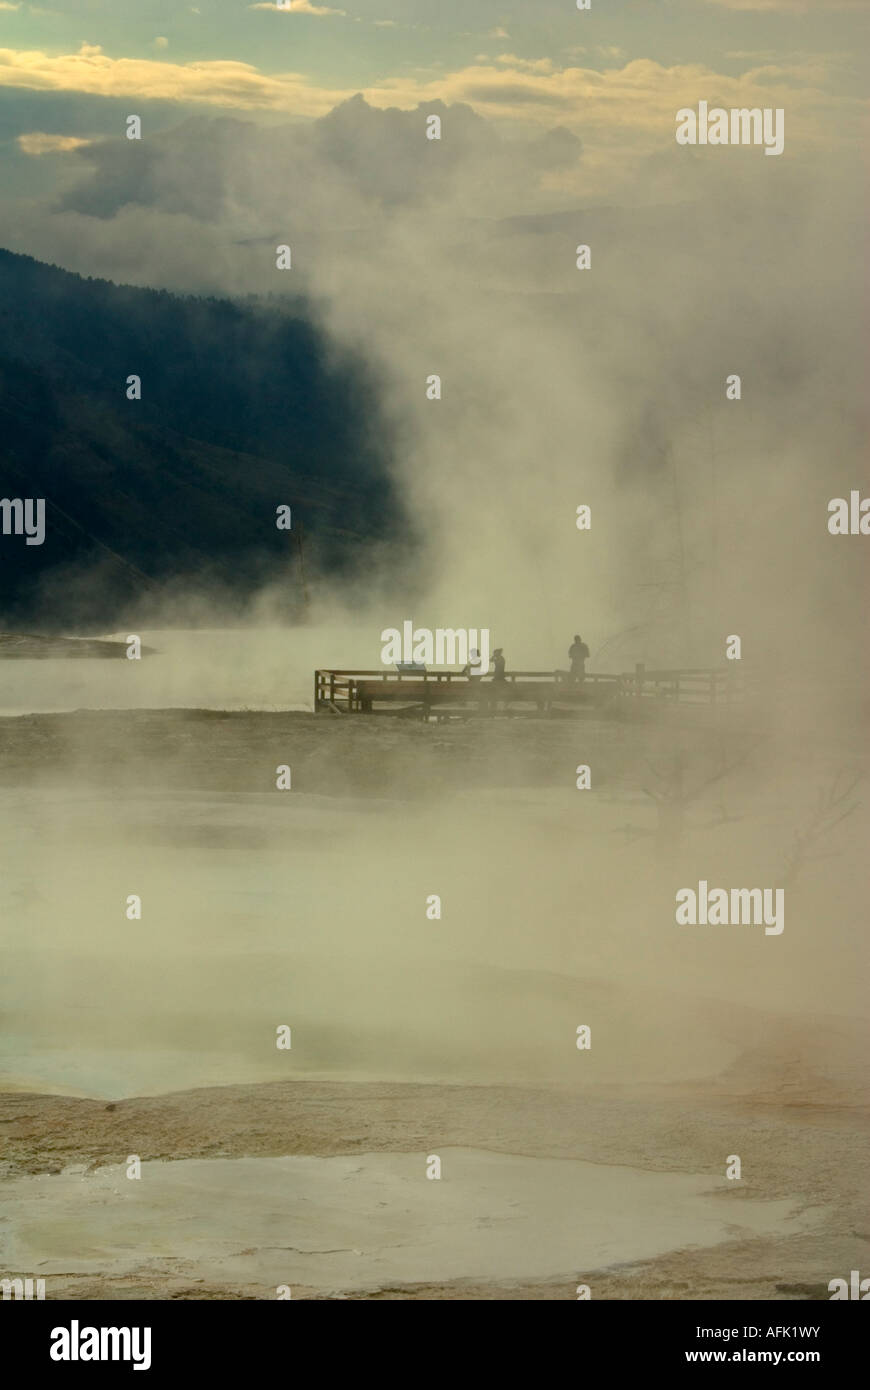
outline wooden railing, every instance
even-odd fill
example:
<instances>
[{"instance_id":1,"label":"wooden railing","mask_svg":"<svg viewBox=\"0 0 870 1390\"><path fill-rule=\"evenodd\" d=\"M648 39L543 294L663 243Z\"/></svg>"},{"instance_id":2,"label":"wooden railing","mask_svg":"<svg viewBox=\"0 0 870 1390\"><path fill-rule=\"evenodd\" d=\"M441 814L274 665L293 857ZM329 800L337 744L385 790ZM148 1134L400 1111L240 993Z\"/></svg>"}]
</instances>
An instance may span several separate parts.
<instances>
[{"instance_id":1,"label":"wooden railing","mask_svg":"<svg viewBox=\"0 0 870 1390\"><path fill-rule=\"evenodd\" d=\"M739 668L693 668L678 670L647 670L644 665L638 663L633 674L626 673L620 676L620 693L627 697L692 704L715 705L719 703L730 704L743 699L745 691L744 677Z\"/></svg>"},{"instance_id":2,"label":"wooden railing","mask_svg":"<svg viewBox=\"0 0 870 1390\"><path fill-rule=\"evenodd\" d=\"M744 682L739 673L726 667L673 670L649 670L639 664L632 673L612 674L587 673L582 682L572 682L569 673L560 671L507 671L503 681L495 681L492 676L470 677L453 672L401 673L385 669L317 669L314 678L314 711L330 708L342 713L370 711L374 702L404 700L410 703L434 704L504 698L542 704L577 701L582 696L591 696L596 703L611 697L670 703L710 705L735 703L743 698Z\"/></svg>"}]
</instances>

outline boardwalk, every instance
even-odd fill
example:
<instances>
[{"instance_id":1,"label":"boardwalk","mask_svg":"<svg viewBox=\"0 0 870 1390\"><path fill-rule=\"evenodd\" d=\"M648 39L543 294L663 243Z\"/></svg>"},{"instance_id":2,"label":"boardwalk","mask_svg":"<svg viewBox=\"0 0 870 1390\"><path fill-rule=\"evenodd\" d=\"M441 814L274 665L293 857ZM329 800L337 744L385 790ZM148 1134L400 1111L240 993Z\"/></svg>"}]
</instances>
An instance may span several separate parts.
<instances>
[{"instance_id":1,"label":"boardwalk","mask_svg":"<svg viewBox=\"0 0 870 1390\"><path fill-rule=\"evenodd\" d=\"M489 713L506 706L533 706L542 713L554 706L602 708L626 699L669 704L705 706L734 703L743 697L743 680L734 668L709 668L648 671L640 664L629 674L587 674L583 683L572 683L567 672L517 671L507 673L503 682L490 677L476 678L448 672L400 673L391 670L317 669L314 678L314 711L329 710L343 714L377 712L377 707L402 705L420 708L423 713L446 705Z\"/></svg>"}]
</instances>

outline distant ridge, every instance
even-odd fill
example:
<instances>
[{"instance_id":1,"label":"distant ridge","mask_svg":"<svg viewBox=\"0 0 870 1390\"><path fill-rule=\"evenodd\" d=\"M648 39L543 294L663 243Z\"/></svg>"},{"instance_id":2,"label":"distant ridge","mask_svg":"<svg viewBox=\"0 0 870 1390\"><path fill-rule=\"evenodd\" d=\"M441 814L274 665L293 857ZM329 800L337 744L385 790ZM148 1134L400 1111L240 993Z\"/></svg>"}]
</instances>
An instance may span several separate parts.
<instances>
[{"instance_id":1,"label":"distant ridge","mask_svg":"<svg viewBox=\"0 0 870 1390\"><path fill-rule=\"evenodd\" d=\"M302 603L301 566L309 582L323 565L340 579L352 576L372 546L396 541L409 530L392 482L389 430L380 415L376 387L364 363L339 354L308 316L305 302L203 299L89 279L0 249L0 497L45 497L47 538L40 547L0 533L0 623L7 628L119 628L156 589L216 596L225 609L276 578L286 586L288 619L298 615ZM292 508L292 530L279 532L275 523L279 505ZM126 399L129 375L141 377L141 400Z\"/></svg>"},{"instance_id":2,"label":"distant ridge","mask_svg":"<svg viewBox=\"0 0 870 1390\"><path fill-rule=\"evenodd\" d=\"M113 658L126 658L127 644L123 642L98 639L85 639L18 633L0 633L0 659ZM140 652L142 656L155 654L155 648L140 646Z\"/></svg>"}]
</instances>

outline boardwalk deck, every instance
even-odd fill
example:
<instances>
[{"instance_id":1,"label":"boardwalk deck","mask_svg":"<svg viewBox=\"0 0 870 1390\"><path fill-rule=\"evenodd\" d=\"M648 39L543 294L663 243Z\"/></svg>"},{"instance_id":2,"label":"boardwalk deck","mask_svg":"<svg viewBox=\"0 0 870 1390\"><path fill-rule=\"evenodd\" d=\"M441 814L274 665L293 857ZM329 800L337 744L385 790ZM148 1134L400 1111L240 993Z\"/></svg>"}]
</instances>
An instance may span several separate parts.
<instances>
[{"instance_id":1,"label":"boardwalk deck","mask_svg":"<svg viewBox=\"0 0 870 1390\"><path fill-rule=\"evenodd\" d=\"M509 706L533 705L542 712L553 706L603 707L621 699L700 705L737 702L742 696L742 682L730 668L650 671L639 665L634 672L618 674L588 673L582 683L572 683L566 672L509 672L501 682L490 677L468 677L453 672L399 673L391 670L317 669L314 679L314 712L329 709L342 713L374 713L378 706L418 706L423 713L447 706L490 712Z\"/></svg>"}]
</instances>

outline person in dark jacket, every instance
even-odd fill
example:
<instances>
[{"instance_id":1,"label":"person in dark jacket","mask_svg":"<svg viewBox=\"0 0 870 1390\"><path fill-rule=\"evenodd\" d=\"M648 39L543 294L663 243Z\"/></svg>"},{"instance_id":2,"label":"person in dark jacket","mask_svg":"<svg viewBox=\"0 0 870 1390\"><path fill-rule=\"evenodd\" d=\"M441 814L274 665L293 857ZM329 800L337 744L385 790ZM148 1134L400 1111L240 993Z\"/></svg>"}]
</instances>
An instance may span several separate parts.
<instances>
[{"instance_id":1,"label":"person in dark jacket","mask_svg":"<svg viewBox=\"0 0 870 1390\"><path fill-rule=\"evenodd\" d=\"M585 661L589 658L590 654L588 647L582 640L581 635L576 635L568 653L571 665L570 670L570 683L582 683L585 679Z\"/></svg>"}]
</instances>

